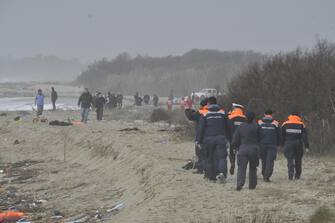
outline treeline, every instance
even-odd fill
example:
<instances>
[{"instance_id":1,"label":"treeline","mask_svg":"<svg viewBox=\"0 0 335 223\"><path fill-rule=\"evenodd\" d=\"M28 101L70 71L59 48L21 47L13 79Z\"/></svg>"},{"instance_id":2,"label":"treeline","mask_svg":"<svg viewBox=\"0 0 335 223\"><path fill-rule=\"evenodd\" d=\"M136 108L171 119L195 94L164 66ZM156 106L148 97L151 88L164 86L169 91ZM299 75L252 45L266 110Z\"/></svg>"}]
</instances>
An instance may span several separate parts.
<instances>
[{"instance_id":1,"label":"treeline","mask_svg":"<svg viewBox=\"0 0 335 223\"><path fill-rule=\"evenodd\" d=\"M194 49L181 56L171 56L158 58L145 56L139 56L132 58L126 53L121 54L112 60L103 59L94 63L81 73L76 82L81 85L88 87L92 90L98 90L118 92L119 91L126 94L133 94L138 91L142 94L148 93L151 94L155 93L161 96L168 96L172 89L174 94L180 96L184 96L189 94L194 90L198 90L209 87L223 90L232 77L241 72L248 64L261 61L264 58L262 54L249 51L237 51L223 52L215 50L198 50Z\"/></svg>"},{"instance_id":2,"label":"treeline","mask_svg":"<svg viewBox=\"0 0 335 223\"><path fill-rule=\"evenodd\" d=\"M314 145L313 149L318 152L335 151L335 45L324 41L319 41L312 50L305 50L297 49L293 52L285 54L279 54L272 57L261 63L255 63L251 65L238 76L232 79L229 85L225 103L232 101L238 102L247 105L248 109L255 111L260 114L266 109L270 108L276 111L276 117L282 120L291 112L300 112L303 116L309 129L311 141Z\"/></svg>"}]
</instances>

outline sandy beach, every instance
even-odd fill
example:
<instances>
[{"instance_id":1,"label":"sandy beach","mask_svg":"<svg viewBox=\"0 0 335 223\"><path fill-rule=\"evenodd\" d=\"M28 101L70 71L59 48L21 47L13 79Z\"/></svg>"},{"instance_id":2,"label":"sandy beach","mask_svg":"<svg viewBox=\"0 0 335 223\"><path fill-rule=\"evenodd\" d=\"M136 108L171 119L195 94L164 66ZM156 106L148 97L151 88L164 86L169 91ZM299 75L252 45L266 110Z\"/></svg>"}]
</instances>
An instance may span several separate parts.
<instances>
[{"instance_id":1,"label":"sandy beach","mask_svg":"<svg viewBox=\"0 0 335 223\"><path fill-rule=\"evenodd\" d=\"M185 140L176 126L165 123L151 123L146 120L122 120L122 111L107 114L105 120L99 122L94 119L95 114L91 112L90 120L87 125L60 127L51 126L46 123L33 123L34 114L30 112L8 112L0 118L0 132L1 136L0 165L2 170L0 176L1 209L10 208L5 204L16 206L26 212L31 222L67 222L83 219L77 222L251 222L256 217L261 222L306 222L316 209L323 206L335 209L335 169L334 158L316 158L304 157L302 180L289 182L287 178L286 162L280 155L277 161L272 183L263 183L259 173L259 183L256 190L251 191L246 187L240 192L235 191L236 176L230 176L226 185L208 183L201 175L193 174L191 170L185 170L181 168L193 155L194 145L191 140ZM44 116L50 120L78 119L79 115L78 111L47 111ZM11 194L13 200L18 197L17 203L4 200ZM121 203L123 207L116 211L110 211L114 206ZM17 115L22 117L20 121L13 120ZM113 120L112 116L121 118ZM57 215L63 216L57 219ZM268 217L271 221L265 221Z\"/></svg>"}]
</instances>

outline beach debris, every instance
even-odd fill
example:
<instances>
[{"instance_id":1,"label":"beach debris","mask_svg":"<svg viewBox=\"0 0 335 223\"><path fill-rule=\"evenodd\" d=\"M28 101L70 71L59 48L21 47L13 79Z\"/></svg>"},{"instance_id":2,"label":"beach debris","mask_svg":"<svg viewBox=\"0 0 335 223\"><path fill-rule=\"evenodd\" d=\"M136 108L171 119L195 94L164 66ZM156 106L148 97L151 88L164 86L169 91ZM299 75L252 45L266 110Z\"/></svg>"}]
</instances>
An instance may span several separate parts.
<instances>
[{"instance_id":1,"label":"beach debris","mask_svg":"<svg viewBox=\"0 0 335 223\"><path fill-rule=\"evenodd\" d=\"M47 200L40 199L40 200L35 201L40 204L41 204L47 203Z\"/></svg>"},{"instance_id":2,"label":"beach debris","mask_svg":"<svg viewBox=\"0 0 335 223\"><path fill-rule=\"evenodd\" d=\"M21 219L15 222L18 223L31 223L31 222L24 218Z\"/></svg>"},{"instance_id":3,"label":"beach debris","mask_svg":"<svg viewBox=\"0 0 335 223\"><path fill-rule=\"evenodd\" d=\"M192 161L188 161L182 168L186 170L189 170L194 168L194 162Z\"/></svg>"},{"instance_id":4,"label":"beach debris","mask_svg":"<svg viewBox=\"0 0 335 223\"><path fill-rule=\"evenodd\" d=\"M14 142L14 145L20 144L19 140L16 139Z\"/></svg>"},{"instance_id":5,"label":"beach debris","mask_svg":"<svg viewBox=\"0 0 335 223\"><path fill-rule=\"evenodd\" d=\"M107 213L111 213L118 212L125 207L124 203L122 202L120 202L116 204L113 208L105 210L107 211Z\"/></svg>"},{"instance_id":6,"label":"beach debris","mask_svg":"<svg viewBox=\"0 0 335 223\"><path fill-rule=\"evenodd\" d=\"M133 131L140 131L140 129L136 127L132 127L134 128L125 128L118 131L124 132Z\"/></svg>"},{"instance_id":7,"label":"beach debris","mask_svg":"<svg viewBox=\"0 0 335 223\"><path fill-rule=\"evenodd\" d=\"M75 220L67 221L64 222L66 223L82 223L86 222L91 218L89 216L85 215L86 216L81 216Z\"/></svg>"},{"instance_id":8,"label":"beach debris","mask_svg":"<svg viewBox=\"0 0 335 223\"><path fill-rule=\"evenodd\" d=\"M55 215L51 217L51 219L58 220L63 218L63 216L61 215Z\"/></svg>"},{"instance_id":9,"label":"beach debris","mask_svg":"<svg viewBox=\"0 0 335 223\"><path fill-rule=\"evenodd\" d=\"M72 123L68 122L61 121L57 120L52 120L54 121L50 121L49 124L49 125L54 126L69 126L74 125Z\"/></svg>"},{"instance_id":10,"label":"beach debris","mask_svg":"<svg viewBox=\"0 0 335 223\"><path fill-rule=\"evenodd\" d=\"M7 113L1 113L0 116L3 116L1 117L6 116L7 116Z\"/></svg>"},{"instance_id":11,"label":"beach debris","mask_svg":"<svg viewBox=\"0 0 335 223\"><path fill-rule=\"evenodd\" d=\"M25 214L23 212L11 211L5 211L7 212L0 213L0 223L10 222L17 221L23 218Z\"/></svg>"},{"instance_id":12,"label":"beach debris","mask_svg":"<svg viewBox=\"0 0 335 223\"><path fill-rule=\"evenodd\" d=\"M20 116L16 116L14 119L14 121L20 121L21 119L21 117Z\"/></svg>"},{"instance_id":13,"label":"beach debris","mask_svg":"<svg viewBox=\"0 0 335 223\"><path fill-rule=\"evenodd\" d=\"M54 216L51 218L55 219L58 219L63 218L64 214L57 210L54 210L53 212Z\"/></svg>"}]
</instances>

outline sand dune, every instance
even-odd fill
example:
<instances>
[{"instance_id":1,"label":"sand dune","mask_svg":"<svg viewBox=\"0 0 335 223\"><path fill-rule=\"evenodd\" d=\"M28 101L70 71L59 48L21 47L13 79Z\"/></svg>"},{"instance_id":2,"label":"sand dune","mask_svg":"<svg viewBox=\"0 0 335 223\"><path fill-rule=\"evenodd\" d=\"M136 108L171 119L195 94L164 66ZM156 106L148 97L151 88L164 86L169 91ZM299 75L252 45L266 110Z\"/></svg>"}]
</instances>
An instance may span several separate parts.
<instances>
[{"instance_id":1,"label":"sand dune","mask_svg":"<svg viewBox=\"0 0 335 223\"><path fill-rule=\"evenodd\" d=\"M29 196L36 200L45 200L37 211L29 213L29 218L34 222L66 222L87 216L87 222L250 222L256 216L263 218L270 216L273 222L305 222L320 205L335 208L335 166L333 158L315 158L305 157L302 180L290 182L287 180L286 163L280 156L277 162L272 184L266 184L260 180L256 190L251 191L246 188L239 192L235 191L235 176L230 177L226 185L215 184L205 181L202 176L180 168L193 156L193 142L184 141L167 124L151 123L144 121L108 121L96 122L92 113L89 124L80 126L62 127L53 127L43 123L32 123L32 114L26 114L21 121L14 123L13 119L18 114L14 112L0 118L1 147L0 152L1 165L26 161L26 170L35 170L34 174L28 179L5 181L9 179L2 175L2 187L6 189L13 187L17 190L17 194ZM78 111L46 112L49 120L57 119L78 118ZM107 214L107 210L121 202L126 206L117 213ZM53 219L55 209L64 215L64 219L57 220ZM95 219L97 209L103 215L104 221ZM120 131L126 128L130 131ZM135 127L139 130L130 130Z\"/></svg>"}]
</instances>

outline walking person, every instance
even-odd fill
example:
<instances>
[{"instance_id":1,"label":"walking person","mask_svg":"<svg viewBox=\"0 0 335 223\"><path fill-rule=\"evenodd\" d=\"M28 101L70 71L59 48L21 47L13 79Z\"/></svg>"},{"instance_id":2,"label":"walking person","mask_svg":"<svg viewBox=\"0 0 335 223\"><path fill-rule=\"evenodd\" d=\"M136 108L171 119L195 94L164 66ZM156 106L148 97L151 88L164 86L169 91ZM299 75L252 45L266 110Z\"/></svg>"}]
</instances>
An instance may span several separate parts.
<instances>
[{"instance_id":1,"label":"walking person","mask_svg":"<svg viewBox=\"0 0 335 223\"><path fill-rule=\"evenodd\" d=\"M204 115L200 117L196 140L197 144L203 148L206 154L206 165L205 176L212 182L220 181L218 183L225 183L227 176L227 148L226 146L227 142L226 138L229 137L229 129L227 117L224 111L220 107L217 103L215 96L208 98L208 112Z\"/></svg>"},{"instance_id":2,"label":"walking person","mask_svg":"<svg viewBox=\"0 0 335 223\"><path fill-rule=\"evenodd\" d=\"M55 87L50 88L52 89L51 94L51 100L54 112L56 109L56 102L58 98L58 95L54 88Z\"/></svg>"},{"instance_id":3,"label":"walking person","mask_svg":"<svg viewBox=\"0 0 335 223\"><path fill-rule=\"evenodd\" d=\"M82 116L81 122L86 123L87 123L90 107L91 107L93 102L93 98L88 89L86 87L84 91L79 98L78 102L78 106L80 106L81 110L81 118Z\"/></svg>"},{"instance_id":4,"label":"walking person","mask_svg":"<svg viewBox=\"0 0 335 223\"><path fill-rule=\"evenodd\" d=\"M97 95L97 96L96 100L95 105L97 116L97 120L100 121L101 121L103 117L103 113L104 107L106 103L106 100L103 95L99 92Z\"/></svg>"},{"instance_id":5,"label":"walking person","mask_svg":"<svg viewBox=\"0 0 335 223\"><path fill-rule=\"evenodd\" d=\"M173 108L173 101L169 98L167 101L167 108L168 112L172 112Z\"/></svg>"},{"instance_id":6,"label":"walking person","mask_svg":"<svg viewBox=\"0 0 335 223\"><path fill-rule=\"evenodd\" d=\"M148 105L150 102L150 96L147 94L145 94L143 98L144 103Z\"/></svg>"},{"instance_id":7,"label":"walking person","mask_svg":"<svg viewBox=\"0 0 335 223\"><path fill-rule=\"evenodd\" d=\"M277 156L277 149L280 144L280 130L279 123L273 118L273 114L272 110L268 110L264 112L264 117L258 121L260 128L260 156L262 163L262 170L263 180L266 182L271 182L270 178L272 175L274 166L274 162Z\"/></svg>"},{"instance_id":8,"label":"walking person","mask_svg":"<svg viewBox=\"0 0 335 223\"><path fill-rule=\"evenodd\" d=\"M155 93L153 96L153 103L156 108L158 106L159 98Z\"/></svg>"},{"instance_id":9,"label":"walking person","mask_svg":"<svg viewBox=\"0 0 335 223\"><path fill-rule=\"evenodd\" d=\"M118 108L121 109L123 105L123 95L119 92L116 97Z\"/></svg>"},{"instance_id":10,"label":"walking person","mask_svg":"<svg viewBox=\"0 0 335 223\"><path fill-rule=\"evenodd\" d=\"M207 114L208 111L207 98L206 98L200 102L200 106L199 110L195 111L197 110L192 109L192 107L185 107L185 116L189 119L187 120L193 121L195 122L195 126L196 134L197 136L197 132L199 123L201 117ZM206 169L206 154L204 150L204 148L202 148L200 144L196 143L195 144L195 152L196 160L193 167L197 169L196 173L198 173L202 174Z\"/></svg>"},{"instance_id":11,"label":"walking person","mask_svg":"<svg viewBox=\"0 0 335 223\"><path fill-rule=\"evenodd\" d=\"M293 112L289 117L288 115L288 120L283 123L282 128L282 137L281 144L284 148L284 154L287 160L288 172L288 176L289 180L293 180L293 176L296 180L300 179L302 171L302 160L304 152L303 148L305 145L306 151L309 151L309 144L307 131L304 123L301 118L297 112Z\"/></svg>"},{"instance_id":12,"label":"walking person","mask_svg":"<svg viewBox=\"0 0 335 223\"><path fill-rule=\"evenodd\" d=\"M249 162L249 189L255 189L257 184L257 167L259 164L258 153L260 137L260 128L254 120L256 115L252 112L247 112L246 116L247 122L239 126L236 131L233 137L232 141L232 145L236 148L238 148L237 153L237 162L238 166L237 177L237 185L236 190L241 190L245 184L247 167Z\"/></svg>"},{"instance_id":13,"label":"walking person","mask_svg":"<svg viewBox=\"0 0 335 223\"><path fill-rule=\"evenodd\" d=\"M228 119L229 117L229 122L231 134L233 136L238 127L242 124L246 122L246 117L244 113L244 106L240 105L241 104L232 103L232 110L229 114ZM239 149L230 143L229 150L230 170L229 170L231 175L233 175L235 171L235 165L236 155L236 151Z\"/></svg>"},{"instance_id":14,"label":"walking person","mask_svg":"<svg viewBox=\"0 0 335 223\"><path fill-rule=\"evenodd\" d=\"M44 101L45 97L41 89L38 89L37 95L35 97L35 104L37 107L37 115L38 117L42 115L43 114L44 106Z\"/></svg>"}]
</instances>

